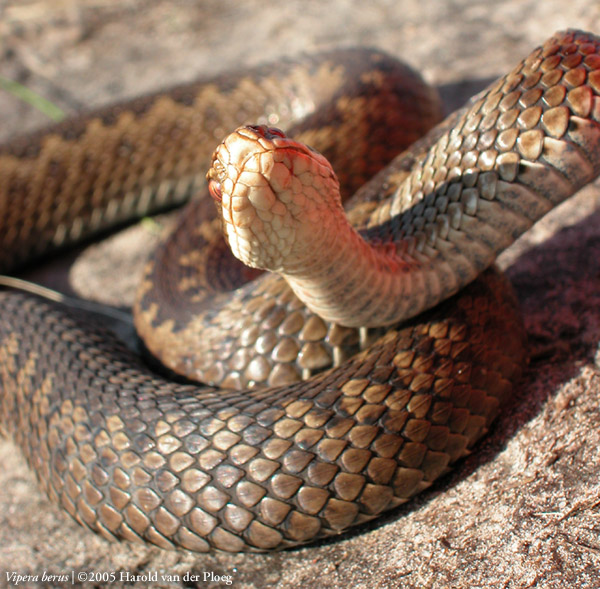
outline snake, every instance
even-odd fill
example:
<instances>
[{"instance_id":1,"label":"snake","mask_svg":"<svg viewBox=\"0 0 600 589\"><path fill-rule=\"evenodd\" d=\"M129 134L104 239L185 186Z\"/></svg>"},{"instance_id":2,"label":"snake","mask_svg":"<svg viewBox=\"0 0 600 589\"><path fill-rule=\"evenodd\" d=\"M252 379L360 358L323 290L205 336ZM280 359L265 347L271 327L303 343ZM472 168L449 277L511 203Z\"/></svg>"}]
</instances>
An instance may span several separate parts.
<instances>
[{"instance_id":1,"label":"snake","mask_svg":"<svg viewBox=\"0 0 600 589\"><path fill-rule=\"evenodd\" d=\"M486 432L517 384L526 358L525 336L516 300L505 278L492 267L495 257L543 215L600 174L600 39L589 33L571 30L556 34L441 124L439 99L414 72L377 50L341 50L225 76L93 112L10 142L0 148L0 270L15 273L47 255L158 208L192 200L145 270L133 310L144 351L134 354L100 323L73 309L8 289L0 292L0 343L1 429L19 445L47 494L78 522L105 537L197 551L275 551L339 534L402 504L444 475ZM210 198L200 195L207 168Z\"/></svg>"}]
</instances>

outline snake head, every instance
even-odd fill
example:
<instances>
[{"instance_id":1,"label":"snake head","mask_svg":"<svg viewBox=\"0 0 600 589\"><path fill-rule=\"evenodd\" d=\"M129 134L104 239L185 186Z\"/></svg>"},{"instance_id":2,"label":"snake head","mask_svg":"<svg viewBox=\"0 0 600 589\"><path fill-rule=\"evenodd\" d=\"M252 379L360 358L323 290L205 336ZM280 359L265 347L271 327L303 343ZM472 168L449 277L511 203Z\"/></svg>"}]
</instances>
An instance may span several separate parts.
<instances>
[{"instance_id":1,"label":"snake head","mask_svg":"<svg viewBox=\"0 0 600 589\"><path fill-rule=\"evenodd\" d=\"M298 271L310 256L314 257L332 224L331 220L343 214L338 181L328 161L318 152L288 137L280 129L264 126L246 126L237 129L216 148L207 177L210 192L220 209L224 233L234 255L248 266L284 273Z\"/></svg>"}]
</instances>

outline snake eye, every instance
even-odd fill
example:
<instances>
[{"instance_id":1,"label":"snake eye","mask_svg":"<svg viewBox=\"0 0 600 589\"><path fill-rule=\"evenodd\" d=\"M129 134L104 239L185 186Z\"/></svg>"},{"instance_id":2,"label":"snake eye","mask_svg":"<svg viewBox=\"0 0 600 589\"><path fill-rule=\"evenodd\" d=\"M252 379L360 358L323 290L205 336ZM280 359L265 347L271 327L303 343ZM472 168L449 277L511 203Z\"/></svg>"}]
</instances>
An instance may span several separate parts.
<instances>
[{"instance_id":1,"label":"snake eye","mask_svg":"<svg viewBox=\"0 0 600 589\"><path fill-rule=\"evenodd\" d=\"M287 137L286 136L283 131L276 127L268 127L268 132L271 136L275 136L283 138Z\"/></svg>"},{"instance_id":2,"label":"snake eye","mask_svg":"<svg viewBox=\"0 0 600 589\"><path fill-rule=\"evenodd\" d=\"M248 127L263 137L267 139L271 139L274 137L286 138L285 132L276 127L270 127L266 125L249 125Z\"/></svg>"},{"instance_id":3,"label":"snake eye","mask_svg":"<svg viewBox=\"0 0 600 589\"><path fill-rule=\"evenodd\" d=\"M210 194L215 201L220 202L222 201L222 193L221 184L217 181L211 178L208 183L208 189Z\"/></svg>"}]
</instances>

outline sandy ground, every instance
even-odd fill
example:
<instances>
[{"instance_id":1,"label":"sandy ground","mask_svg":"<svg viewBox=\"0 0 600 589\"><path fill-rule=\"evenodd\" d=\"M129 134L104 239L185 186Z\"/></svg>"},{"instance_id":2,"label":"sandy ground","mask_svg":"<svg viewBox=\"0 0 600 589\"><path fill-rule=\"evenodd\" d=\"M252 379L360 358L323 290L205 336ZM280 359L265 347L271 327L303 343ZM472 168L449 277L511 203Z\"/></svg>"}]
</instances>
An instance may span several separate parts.
<instances>
[{"instance_id":1,"label":"sandy ground","mask_svg":"<svg viewBox=\"0 0 600 589\"><path fill-rule=\"evenodd\" d=\"M196 555L122 543L110 543L79 527L42 495L18 450L9 442L0 444L0 585L13 586L9 574L39 576L20 586L68 586L82 574L89 586L148 586L148 581L135 575L152 575L154 587L226 586L229 576L234 587L600 587L600 519L599 476L600 416L597 399L600 388L600 300L600 188L590 186L548 218L502 257L516 286L524 312L533 358L514 404L502 415L489 438L451 475L409 505L352 534L328 543L272 555ZM352 45L377 46L406 60L439 88L449 111L513 65L555 30L573 26L600 33L600 4L593 0L417 1L290 0L286 2L214 0L153 1L149 0L0 0L0 74L23 83L70 113L231 68L310 50ZM45 124L45 118L5 93L0 93L1 137ZM67 575L63 582L43 581L43 574ZM185 575L199 575L196 583Z\"/></svg>"}]
</instances>

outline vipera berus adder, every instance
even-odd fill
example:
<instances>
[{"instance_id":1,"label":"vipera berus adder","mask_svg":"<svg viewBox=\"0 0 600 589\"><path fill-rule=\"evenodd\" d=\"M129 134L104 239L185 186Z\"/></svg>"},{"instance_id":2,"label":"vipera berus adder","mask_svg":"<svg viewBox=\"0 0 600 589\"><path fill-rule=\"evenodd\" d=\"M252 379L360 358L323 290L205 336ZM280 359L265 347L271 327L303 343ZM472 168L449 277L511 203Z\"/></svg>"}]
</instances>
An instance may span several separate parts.
<instances>
[{"instance_id":1,"label":"vipera berus adder","mask_svg":"<svg viewBox=\"0 0 600 589\"><path fill-rule=\"evenodd\" d=\"M206 550L274 550L340 532L405 501L445 472L486 430L519 374L524 355L522 328L511 295L498 287L504 280L492 272L474 283L459 298L448 301L427 316L390 331L366 350L346 360L360 338L355 331L327 324L306 311L279 278L263 277L233 293L235 312L204 311L205 296L194 299L210 328L232 331L237 324L240 338L211 346L215 355L197 369L189 359L181 362L190 377L196 370L208 370L207 380L227 386L261 385L251 391L221 392L218 388L177 384L154 373L106 333L87 326L80 318L24 294L0 293L0 382L2 383L2 426L18 441L48 493L79 521L107 536ZM591 35L567 31L539 48L356 195L349 217L376 246L395 241L422 287L410 289L409 315L444 298L472 280L491 263L496 255L543 214L597 176L600 170L600 41ZM265 69L256 79L224 80L104 111L7 146L0 155L1 261L3 269L13 271L38 254L101 230L159 203L179 201L205 172L202 164L214 146L195 146L201 122L215 121L219 95L264 96L260 87L275 78ZM282 82L299 88L307 71L316 89L332 88L325 98L334 105L328 115L333 127L358 130L365 112L390 130L389 151L414 140L432 125L438 102L413 76L406 85L413 93L412 107L424 115L409 132L400 127L396 103L378 94L376 107L364 110L365 98L347 99L346 70L363 67L358 85L379 84L391 62L380 54L360 51L286 68ZM162 283L156 263L148 271L138 301L138 321L148 348L153 349L152 330L160 335L160 345L168 351L182 341L187 324L179 313L178 293L195 286L193 255L175 282ZM333 158L345 190L353 190L377 165L369 158L380 155L381 135L355 142L360 165L344 163L347 152L320 141L310 115L304 137ZM293 114L305 114L312 99L281 90L283 102L269 112L263 122L287 126ZM215 124L208 134L224 134L275 100L261 99ZM181 252L172 244L196 247L212 237L212 228L175 240L163 252ZM210 271L209 282L236 288L245 276L221 279ZM226 256L221 245L211 250L213 266ZM308 381L284 385L303 373L315 373ZM332 356L341 366L318 373ZM295 347L300 355L295 365L290 350ZM198 116L193 104L207 108Z\"/></svg>"}]
</instances>

